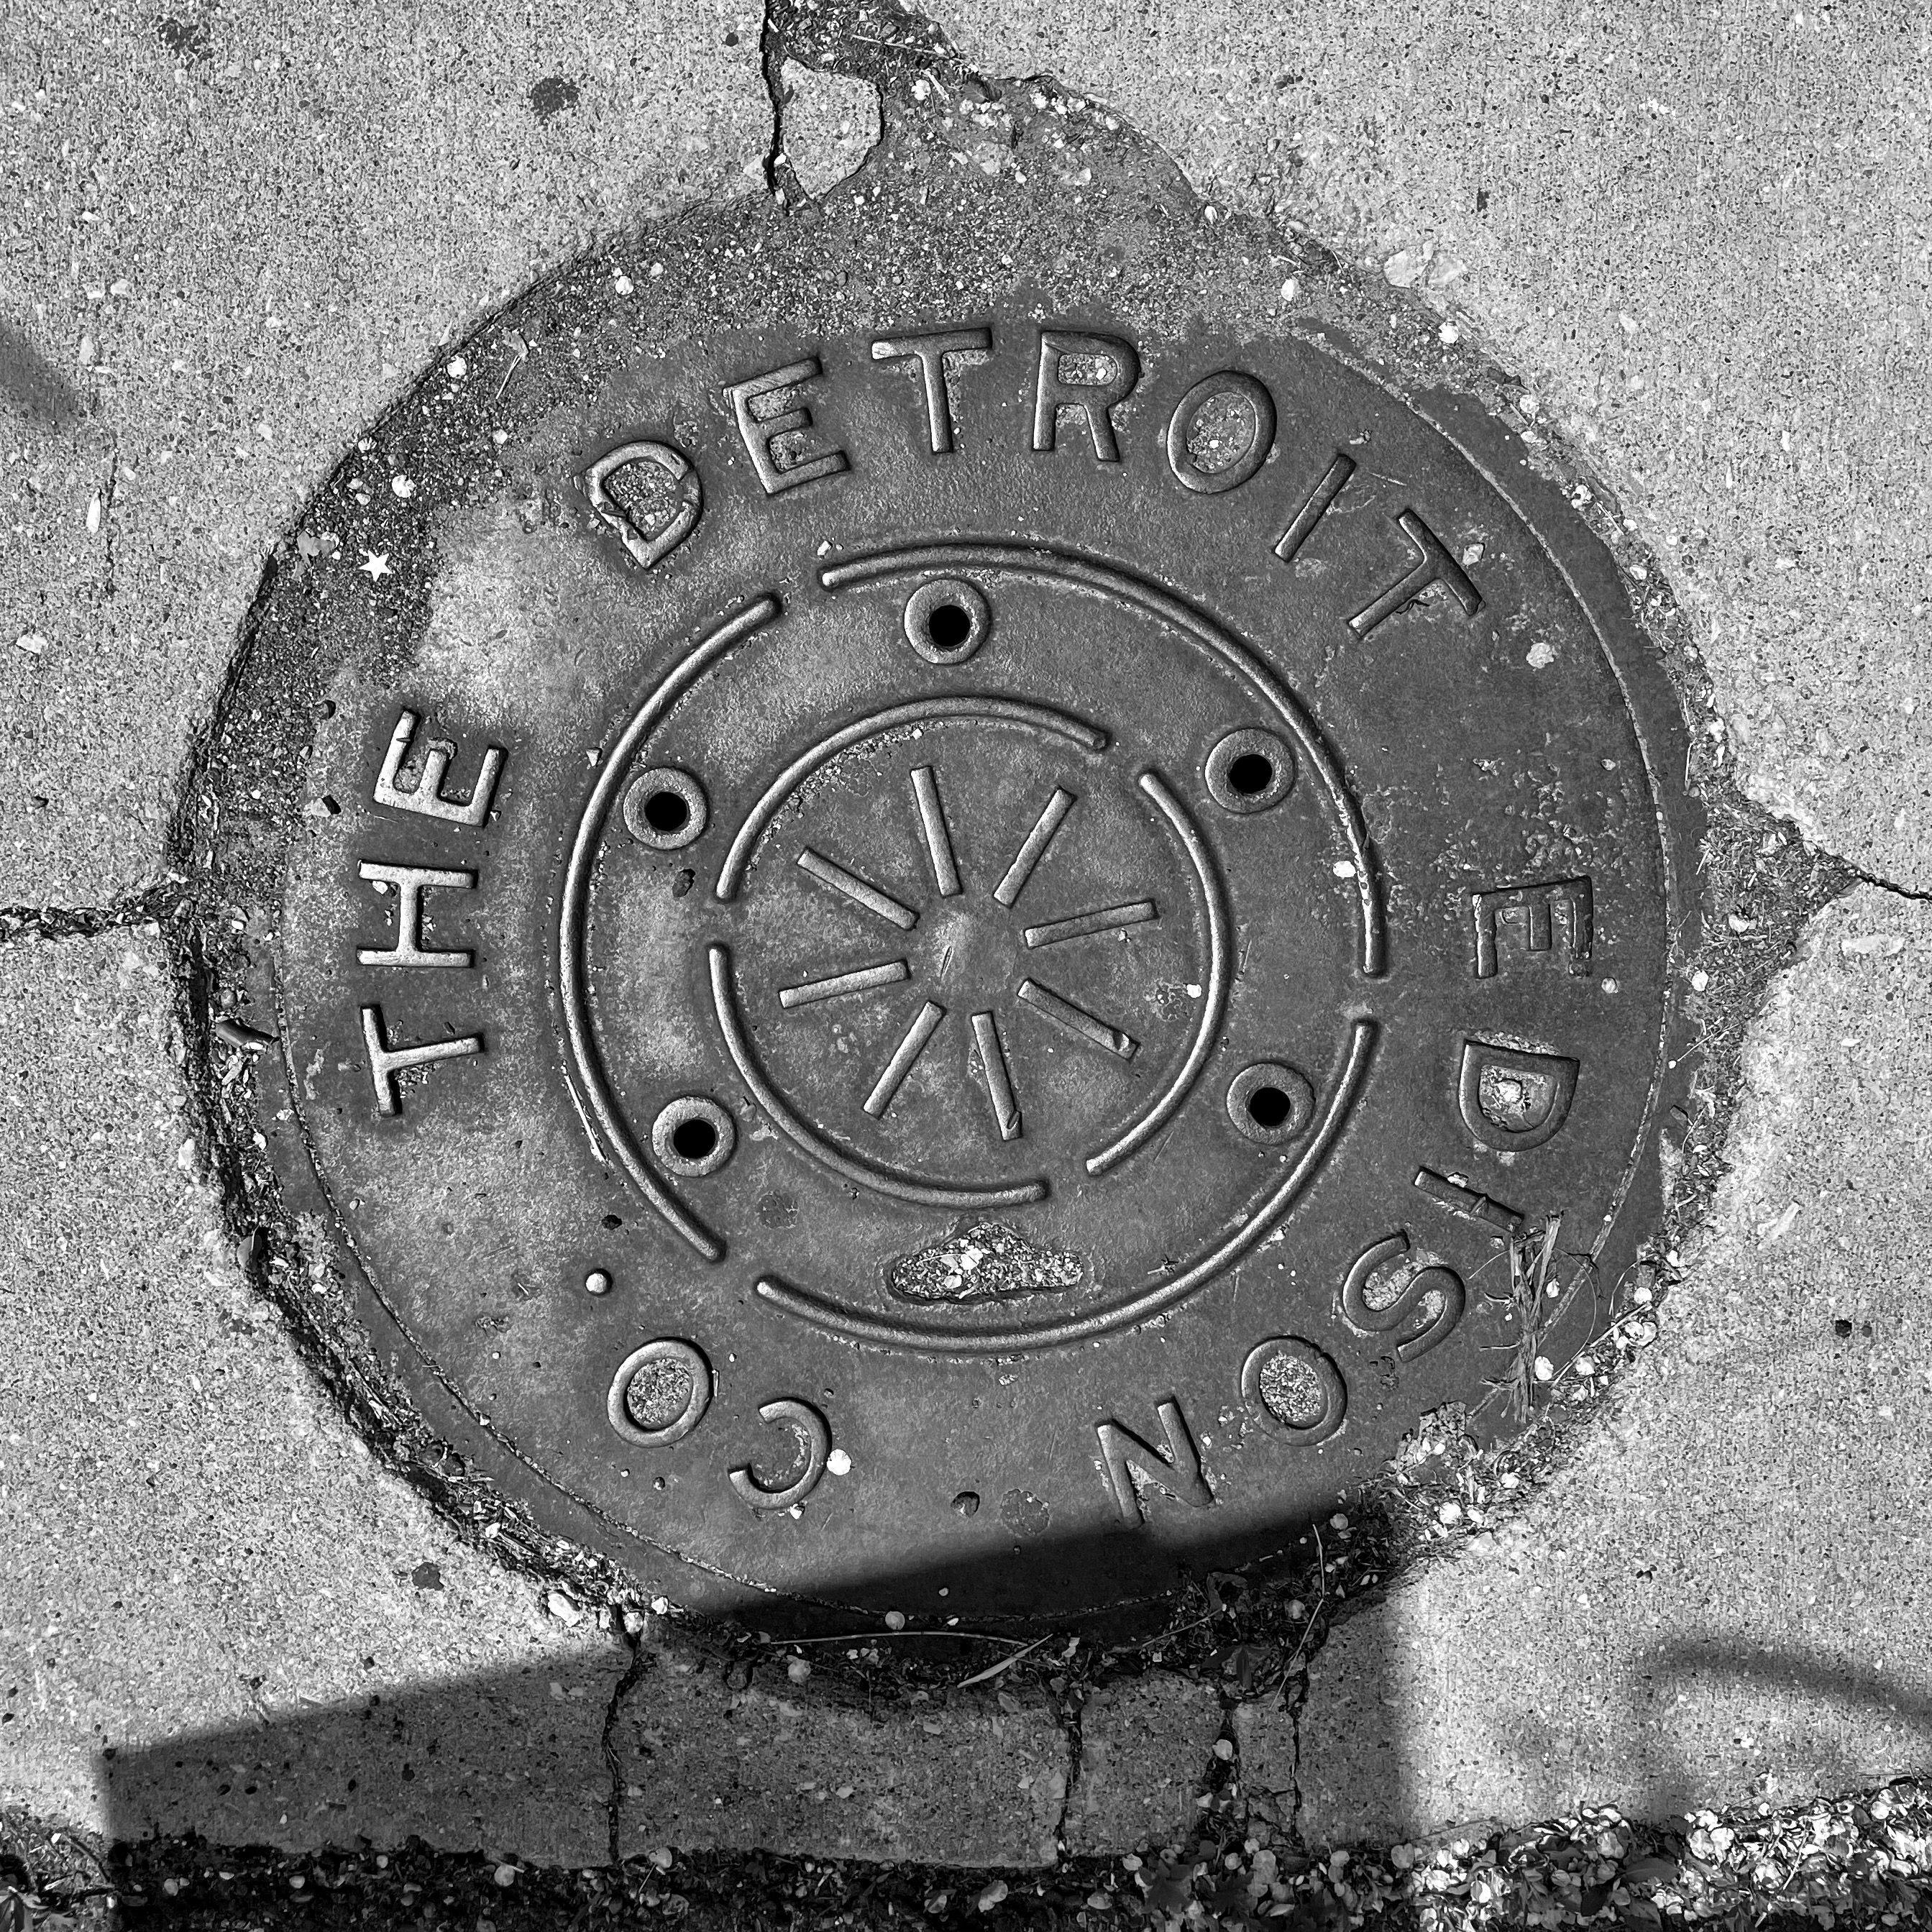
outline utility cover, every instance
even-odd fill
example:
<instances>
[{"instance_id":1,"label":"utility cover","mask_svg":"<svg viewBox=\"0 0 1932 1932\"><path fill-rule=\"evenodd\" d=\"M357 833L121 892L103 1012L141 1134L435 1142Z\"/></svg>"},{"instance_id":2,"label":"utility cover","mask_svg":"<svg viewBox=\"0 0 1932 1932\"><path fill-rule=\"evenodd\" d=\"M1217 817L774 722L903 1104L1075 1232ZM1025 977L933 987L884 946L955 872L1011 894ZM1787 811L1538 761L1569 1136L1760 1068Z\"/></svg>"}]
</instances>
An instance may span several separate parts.
<instances>
[{"instance_id":1,"label":"utility cover","mask_svg":"<svg viewBox=\"0 0 1932 1932\"><path fill-rule=\"evenodd\" d=\"M211 754L211 852L249 930L216 1004L274 1040L258 1066L260 1153L323 1255L358 1286L375 1352L440 1432L553 1528L700 1604L776 1595L930 1620L1060 1613L1144 1600L1288 1544L1380 1466L1425 1414L1460 1405L1479 1436L1506 1436L1610 1314L1658 1200L1657 1138L1670 1096L1673 928L1683 920L1682 725L1606 554L1510 436L1468 402L1409 394L1316 335L1155 326L1091 298L926 299L846 326L782 320L665 337L607 272L482 332L360 444L306 515L258 610L255 645Z\"/></svg>"}]
</instances>

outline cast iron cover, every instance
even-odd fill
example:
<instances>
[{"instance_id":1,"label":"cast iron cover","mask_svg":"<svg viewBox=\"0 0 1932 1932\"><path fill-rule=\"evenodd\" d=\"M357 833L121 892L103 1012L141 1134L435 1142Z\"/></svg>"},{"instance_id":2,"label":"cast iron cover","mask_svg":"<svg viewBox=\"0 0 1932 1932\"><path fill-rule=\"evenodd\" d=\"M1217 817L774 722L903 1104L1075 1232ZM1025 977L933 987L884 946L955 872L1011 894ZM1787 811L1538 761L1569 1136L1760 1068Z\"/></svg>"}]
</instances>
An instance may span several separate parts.
<instances>
[{"instance_id":1,"label":"cast iron cover","mask_svg":"<svg viewBox=\"0 0 1932 1932\"><path fill-rule=\"evenodd\" d=\"M502 323L465 346L355 453L309 514L262 618L280 659L321 667L308 694L244 679L229 724L295 748L258 764L293 832L264 845L244 820L216 836L260 909L256 1023L278 1041L261 1114L272 1158L365 1279L376 1341L436 1421L550 1522L699 1602L741 1588L932 1618L1061 1612L1145 1598L1288 1542L1447 1404L1493 1437L1521 1424L1542 1358L1560 1364L1600 1328L1655 1204L1679 878L1681 725L1605 553L1498 427L1448 398L1426 407L1311 339L1156 331L1096 306L1016 299L833 331L787 325L674 342L648 339L619 295L580 295L539 382L521 379L538 345Z\"/></svg>"}]
</instances>

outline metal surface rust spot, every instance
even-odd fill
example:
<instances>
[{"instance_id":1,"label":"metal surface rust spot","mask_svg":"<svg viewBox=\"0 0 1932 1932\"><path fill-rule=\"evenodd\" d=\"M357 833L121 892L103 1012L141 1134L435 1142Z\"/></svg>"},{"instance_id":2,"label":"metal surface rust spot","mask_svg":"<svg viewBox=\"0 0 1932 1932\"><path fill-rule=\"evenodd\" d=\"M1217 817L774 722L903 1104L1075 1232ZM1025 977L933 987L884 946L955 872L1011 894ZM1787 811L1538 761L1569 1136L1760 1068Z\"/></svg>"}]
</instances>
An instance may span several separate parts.
<instances>
[{"instance_id":1,"label":"metal surface rust spot","mask_svg":"<svg viewBox=\"0 0 1932 1932\"><path fill-rule=\"evenodd\" d=\"M554 1529L692 1601L1036 1618L1138 1601L1286 1547L1384 1461L1421 1414L1458 1403L1490 1439L1523 1423L1522 1359L1585 1346L1654 1219L1675 1028L1670 960L1684 915L1682 722L1607 553L1474 403L1410 400L1304 336L1186 333L1051 296L839 327L692 326L666 338L594 274L572 285L572 352L484 332L466 353L505 386L411 400L362 444L302 526L344 532L344 564L304 551L264 594L257 657L308 668L299 698L249 670L212 744L260 743L245 803L210 818L224 902L250 907L252 994L280 1015L280 1056L261 1054L264 1156L364 1282L367 1318L436 1429Z\"/></svg>"}]
</instances>

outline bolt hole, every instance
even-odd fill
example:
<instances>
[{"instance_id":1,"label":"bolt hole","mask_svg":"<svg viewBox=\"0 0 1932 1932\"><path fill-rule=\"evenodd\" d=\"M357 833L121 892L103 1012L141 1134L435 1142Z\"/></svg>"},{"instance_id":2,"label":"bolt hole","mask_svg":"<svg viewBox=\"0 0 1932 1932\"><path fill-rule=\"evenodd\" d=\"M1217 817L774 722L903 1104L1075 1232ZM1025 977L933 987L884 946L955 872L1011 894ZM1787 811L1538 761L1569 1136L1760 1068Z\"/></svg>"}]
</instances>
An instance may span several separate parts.
<instances>
[{"instance_id":1,"label":"bolt hole","mask_svg":"<svg viewBox=\"0 0 1932 1932\"><path fill-rule=\"evenodd\" d=\"M963 647L970 637L973 626L970 614L958 603L946 602L938 604L929 614L927 627L928 640L934 650L950 654Z\"/></svg>"},{"instance_id":2,"label":"bolt hole","mask_svg":"<svg viewBox=\"0 0 1932 1932\"><path fill-rule=\"evenodd\" d=\"M956 1512L962 1516L970 1516L977 1512L980 1504L980 1498L977 1492L968 1490L958 1492L952 1500L952 1507Z\"/></svg>"},{"instance_id":3,"label":"bolt hole","mask_svg":"<svg viewBox=\"0 0 1932 1932\"><path fill-rule=\"evenodd\" d=\"M673 1148L681 1157L688 1161L701 1162L709 1158L718 1145L718 1135L713 1123L702 1118L691 1118L678 1123L670 1136Z\"/></svg>"},{"instance_id":4,"label":"bolt hole","mask_svg":"<svg viewBox=\"0 0 1932 1932\"><path fill-rule=\"evenodd\" d=\"M1271 1131L1283 1125L1291 1117L1294 1109L1292 1097L1279 1088L1265 1085L1258 1088L1247 1097L1247 1113L1257 1126Z\"/></svg>"},{"instance_id":5,"label":"bolt hole","mask_svg":"<svg viewBox=\"0 0 1932 1932\"><path fill-rule=\"evenodd\" d=\"M1259 752L1247 752L1234 758L1228 768L1228 781L1232 790L1245 796L1255 796L1265 792L1274 780L1274 768L1272 760Z\"/></svg>"},{"instance_id":6,"label":"bolt hole","mask_svg":"<svg viewBox=\"0 0 1932 1932\"><path fill-rule=\"evenodd\" d=\"M643 814L648 826L662 836L673 834L684 828L690 818L690 806L686 799L677 792L663 788L650 794L645 802Z\"/></svg>"}]
</instances>

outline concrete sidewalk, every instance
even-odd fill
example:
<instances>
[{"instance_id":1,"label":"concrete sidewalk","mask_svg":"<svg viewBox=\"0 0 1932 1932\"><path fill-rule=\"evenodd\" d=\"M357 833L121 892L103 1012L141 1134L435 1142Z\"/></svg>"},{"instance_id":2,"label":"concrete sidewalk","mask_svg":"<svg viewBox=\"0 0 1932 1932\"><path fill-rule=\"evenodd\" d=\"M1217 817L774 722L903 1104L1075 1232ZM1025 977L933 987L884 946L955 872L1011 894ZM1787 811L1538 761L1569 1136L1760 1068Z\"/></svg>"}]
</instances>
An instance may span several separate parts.
<instances>
[{"instance_id":1,"label":"concrete sidewalk","mask_svg":"<svg viewBox=\"0 0 1932 1932\"><path fill-rule=\"evenodd\" d=\"M1932 932L1921 903L1879 883L1820 915L1754 1034L1732 1178L1627 1386L1528 1509L1336 1630L1298 1712L1149 1672L1101 1689L1083 1709L985 1688L872 1712L774 1672L735 1686L654 1618L644 1642L494 1559L369 1456L239 1263L199 1163L160 938L128 899L164 878L167 820L190 736L212 706L269 552L300 500L434 353L512 289L616 226L762 189L773 129L755 12L727 4L582 11L31 11L0 14L0 452L7 525L0 564L0 906L22 908L0 959L0 1307L9 1373L0 1404L0 1802L89 1829L302 1846L404 1837L575 1865L675 1843L1022 1867L1183 1838L1227 1741L1238 1784L1317 1843L1412 1837L1484 1816L1514 1823L1597 1799L1646 1808L1784 1799L1932 1768L1924 1460L1932 1378L1913 1300L1928 1247L1924 1119ZM940 22L979 68L1098 93L1173 154L1208 201L1298 224L1487 344L1521 379L1516 427L1568 440L1599 468L1691 618L1712 690L1701 728L1753 797L1892 888L1932 890L1932 552L1927 532L1928 28L1905 8L1832 16L1728 7L1642 34L1549 4L1498 14L947 8ZM830 181L864 143L870 91L797 74L788 140L802 178Z\"/></svg>"}]
</instances>

